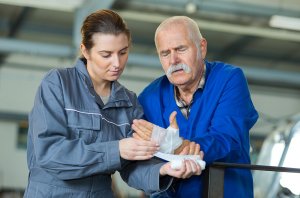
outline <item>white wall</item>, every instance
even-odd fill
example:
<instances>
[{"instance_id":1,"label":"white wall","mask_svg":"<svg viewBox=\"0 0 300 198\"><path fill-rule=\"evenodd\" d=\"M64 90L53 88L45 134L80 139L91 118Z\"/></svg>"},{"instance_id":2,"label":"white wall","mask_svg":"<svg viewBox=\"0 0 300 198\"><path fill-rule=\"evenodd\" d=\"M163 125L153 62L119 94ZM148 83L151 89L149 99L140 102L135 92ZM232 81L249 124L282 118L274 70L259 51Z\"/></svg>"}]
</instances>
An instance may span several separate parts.
<instances>
[{"instance_id":1,"label":"white wall","mask_svg":"<svg viewBox=\"0 0 300 198\"><path fill-rule=\"evenodd\" d=\"M252 99L255 106L260 115L260 117L258 121L252 130L254 134L266 135L271 132L274 128L280 121L289 119L291 115L292 116L300 113L300 90L286 90L277 88L263 87L252 86L250 88L252 92Z\"/></svg>"},{"instance_id":2,"label":"white wall","mask_svg":"<svg viewBox=\"0 0 300 198\"><path fill-rule=\"evenodd\" d=\"M13 122L4 122L0 121L0 160L1 161L0 166L0 188L17 189L22 189L26 186L27 182L27 177L26 154L26 150L17 148L17 135L18 125Z\"/></svg>"},{"instance_id":3,"label":"white wall","mask_svg":"<svg viewBox=\"0 0 300 198\"><path fill-rule=\"evenodd\" d=\"M13 68L1 68L0 79L0 111L4 111L23 112L28 113L33 103L33 98L37 88L38 83L41 79L42 73L40 72L34 72L27 70L21 70Z\"/></svg>"}]
</instances>

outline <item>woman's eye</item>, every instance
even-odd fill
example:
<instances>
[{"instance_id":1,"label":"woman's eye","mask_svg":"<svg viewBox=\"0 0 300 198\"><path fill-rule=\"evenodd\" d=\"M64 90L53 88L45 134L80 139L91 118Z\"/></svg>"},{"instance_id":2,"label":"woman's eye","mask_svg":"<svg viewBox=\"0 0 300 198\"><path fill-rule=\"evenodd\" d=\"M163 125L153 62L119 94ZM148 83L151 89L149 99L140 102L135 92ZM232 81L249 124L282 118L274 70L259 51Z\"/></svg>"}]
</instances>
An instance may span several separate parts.
<instances>
[{"instance_id":1,"label":"woman's eye","mask_svg":"<svg viewBox=\"0 0 300 198\"><path fill-rule=\"evenodd\" d=\"M127 54L127 51L121 51L120 54L123 55Z\"/></svg>"},{"instance_id":2,"label":"woman's eye","mask_svg":"<svg viewBox=\"0 0 300 198\"><path fill-rule=\"evenodd\" d=\"M104 58L108 58L112 55L110 54L102 54L100 55Z\"/></svg>"}]
</instances>

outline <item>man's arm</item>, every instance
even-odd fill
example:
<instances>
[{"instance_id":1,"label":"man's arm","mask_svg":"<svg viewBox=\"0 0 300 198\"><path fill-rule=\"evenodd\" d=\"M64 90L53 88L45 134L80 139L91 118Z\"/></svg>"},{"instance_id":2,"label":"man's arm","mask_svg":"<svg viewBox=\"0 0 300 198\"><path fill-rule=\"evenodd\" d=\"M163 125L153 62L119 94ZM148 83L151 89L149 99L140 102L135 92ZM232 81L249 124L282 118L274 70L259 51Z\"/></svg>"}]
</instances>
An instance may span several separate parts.
<instances>
[{"instance_id":1,"label":"man's arm","mask_svg":"<svg viewBox=\"0 0 300 198\"><path fill-rule=\"evenodd\" d=\"M205 162L210 163L219 160L231 162L241 160L244 162L249 162L249 131L256 121L258 117L257 113L252 103L246 79L241 69L235 69L231 74L230 72L228 79L224 85L220 94L220 97L216 103L217 104L214 108L214 112L212 116L206 131L201 133L195 133L196 136L191 139L201 145L201 149L205 152Z\"/></svg>"}]
</instances>

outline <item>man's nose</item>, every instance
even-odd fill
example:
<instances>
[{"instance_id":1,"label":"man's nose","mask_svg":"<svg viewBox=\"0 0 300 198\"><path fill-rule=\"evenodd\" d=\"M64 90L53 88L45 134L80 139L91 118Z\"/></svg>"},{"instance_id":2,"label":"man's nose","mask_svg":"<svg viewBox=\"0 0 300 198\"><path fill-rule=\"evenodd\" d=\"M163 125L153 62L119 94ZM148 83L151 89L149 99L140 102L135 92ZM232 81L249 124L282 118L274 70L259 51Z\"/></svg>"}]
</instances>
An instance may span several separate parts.
<instances>
[{"instance_id":1,"label":"man's nose","mask_svg":"<svg viewBox=\"0 0 300 198\"><path fill-rule=\"evenodd\" d=\"M170 55L170 63L173 65L178 63L179 62L179 58L177 53L175 52L171 52Z\"/></svg>"}]
</instances>

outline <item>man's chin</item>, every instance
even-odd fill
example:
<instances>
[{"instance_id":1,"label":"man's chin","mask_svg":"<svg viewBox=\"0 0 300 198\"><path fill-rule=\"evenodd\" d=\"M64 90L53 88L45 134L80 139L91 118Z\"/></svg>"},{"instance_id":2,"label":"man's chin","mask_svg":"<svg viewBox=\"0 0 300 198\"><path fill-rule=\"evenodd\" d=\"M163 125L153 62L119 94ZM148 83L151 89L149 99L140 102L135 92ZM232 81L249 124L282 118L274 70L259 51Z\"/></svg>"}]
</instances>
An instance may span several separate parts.
<instances>
[{"instance_id":1,"label":"man's chin","mask_svg":"<svg viewBox=\"0 0 300 198\"><path fill-rule=\"evenodd\" d=\"M174 79L170 80L169 78L169 80L173 85L178 86L182 86L186 84L187 82L187 80L181 79Z\"/></svg>"}]
</instances>

